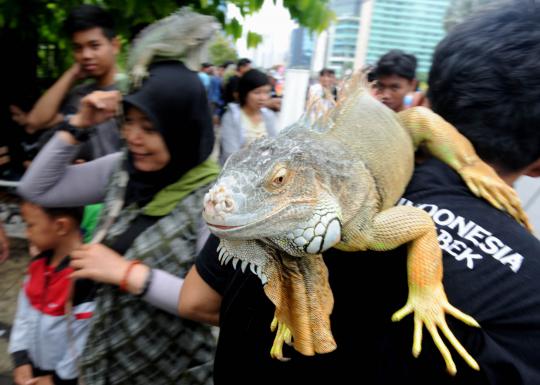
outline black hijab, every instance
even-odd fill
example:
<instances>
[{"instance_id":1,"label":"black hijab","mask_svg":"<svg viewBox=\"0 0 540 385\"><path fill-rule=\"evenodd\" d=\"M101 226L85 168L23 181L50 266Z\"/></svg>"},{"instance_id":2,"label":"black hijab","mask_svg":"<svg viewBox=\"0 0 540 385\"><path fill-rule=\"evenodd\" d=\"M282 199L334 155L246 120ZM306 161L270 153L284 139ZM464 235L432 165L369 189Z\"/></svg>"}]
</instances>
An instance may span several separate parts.
<instances>
[{"instance_id":1,"label":"black hijab","mask_svg":"<svg viewBox=\"0 0 540 385\"><path fill-rule=\"evenodd\" d=\"M197 74L178 61L165 61L152 64L149 69L149 75L140 88L124 97L124 111L133 106L137 108L149 118L162 136L170 154L170 160L166 166L160 170L151 172L144 172L136 169L131 154L128 152L127 168L129 176L125 199L125 206L135 202L141 207L149 203L156 194L165 187L179 180L182 175L208 158L213 148L214 142L214 136L210 111L205 90Z\"/></svg>"}]
</instances>

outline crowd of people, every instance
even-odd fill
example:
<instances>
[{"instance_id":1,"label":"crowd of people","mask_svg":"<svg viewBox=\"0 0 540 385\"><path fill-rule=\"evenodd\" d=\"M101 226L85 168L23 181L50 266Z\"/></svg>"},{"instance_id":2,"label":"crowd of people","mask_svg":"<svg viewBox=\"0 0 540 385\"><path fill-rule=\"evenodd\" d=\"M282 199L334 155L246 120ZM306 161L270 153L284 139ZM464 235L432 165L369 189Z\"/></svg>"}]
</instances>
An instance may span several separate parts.
<instances>
[{"instance_id":1,"label":"crowd of people","mask_svg":"<svg viewBox=\"0 0 540 385\"><path fill-rule=\"evenodd\" d=\"M33 148L25 159L19 191L28 240L39 251L28 266L20 294L8 348L14 363L13 380L18 385L83 384L90 385L151 384L329 384L342 378L372 384L513 384L532 385L540 383L540 279L540 241L509 216L473 195L455 172L441 161L419 156L412 180L398 204L424 208L434 220L443 254L445 290L451 303L479 321L480 329L447 319L456 337L479 364L478 371L456 358L457 374L450 377L434 342L425 338L419 358L411 355L414 320L410 317L396 324L390 317L407 300L406 246L383 252L367 251L348 253L333 248L323 254L335 300L330 324L338 347L334 352L305 357L287 345L283 350L288 362L273 359L268 352L275 335L269 328L275 311L257 274L219 262L217 236L210 235L202 216L203 198L229 157L258 138L276 136L281 100L273 77L258 69L247 59L219 64L203 63L197 73L176 59L153 62L141 86L122 96L119 91L116 61L120 46L111 15L96 5L83 5L71 10L64 25L72 40L75 63L32 105L15 102L10 106L14 119L27 135L22 142ZM418 91L415 56L397 49L386 53L368 72L372 96L395 112L419 105L427 106L457 128L471 142L479 156L510 186L522 175L540 177L540 99L538 55L540 51L540 5L532 2L520 6L502 5L474 16L451 30L435 49L426 95ZM305 98L320 98L331 109L340 93L334 70L322 68L318 81L307 90ZM0 226L0 263L9 257L9 239ZM220 156L213 156L216 140ZM220 327L217 339L212 326Z\"/></svg>"}]
</instances>

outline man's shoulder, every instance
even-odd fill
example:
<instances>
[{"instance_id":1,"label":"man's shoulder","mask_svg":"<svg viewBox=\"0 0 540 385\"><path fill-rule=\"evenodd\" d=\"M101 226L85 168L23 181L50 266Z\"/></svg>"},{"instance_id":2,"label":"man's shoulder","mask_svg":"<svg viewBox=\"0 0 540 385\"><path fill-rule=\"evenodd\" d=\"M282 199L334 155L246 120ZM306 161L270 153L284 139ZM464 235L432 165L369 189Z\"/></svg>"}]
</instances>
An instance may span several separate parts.
<instances>
[{"instance_id":1,"label":"man's shoulder","mask_svg":"<svg viewBox=\"0 0 540 385\"><path fill-rule=\"evenodd\" d=\"M445 240L450 243L450 236L454 240L473 247L483 254L490 255L503 262L510 262L510 259L502 259L502 249L520 250L524 253L531 254L540 252L540 241L531 234L514 219L506 213L494 207L487 201L474 195L467 187L458 174L447 166L438 161L431 161L417 168L404 196L398 204L417 207L427 212L431 217L438 228L439 236L439 242L444 248ZM520 266L514 265L512 269L517 270Z\"/></svg>"},{"instance_id":2,"label":"man's shoulder","mask_svg":"<svg viewBox=\"0 0 540 385\"><path fill-rule=\"evenodd\" d=\"M84 96L98 90L105 91L112 91L118 89L118 84L114 83L108 86L103 87L99 86L96 82L92 80L93 81L87 81L79 84L75 86L71 89L70 94L81 96Z\"/></svg>"},{"instance_id":3,"label":"man's shoulder","mask_svg":"<svg viewBox=\"0 0 540 385\"><path fill-rule=\"evenodd\" d=\"M93 82L85 82L77 85L72 88L70 92L71 94L76 95L83 96L88 94L98 89L97 85L96 83L92 81Z\"/></svg>"},{"instance_id":4,"label":"man's shoulder","mask_svg":"<svg viewBox=\"0 0 540 385\"><path fill-rule=\"evenodd\" d=\"M322 93L323 89L322 85L318 83L315 83L309 87L309 92L310 94L315 93Z\"/></svg>"}]
</instances>

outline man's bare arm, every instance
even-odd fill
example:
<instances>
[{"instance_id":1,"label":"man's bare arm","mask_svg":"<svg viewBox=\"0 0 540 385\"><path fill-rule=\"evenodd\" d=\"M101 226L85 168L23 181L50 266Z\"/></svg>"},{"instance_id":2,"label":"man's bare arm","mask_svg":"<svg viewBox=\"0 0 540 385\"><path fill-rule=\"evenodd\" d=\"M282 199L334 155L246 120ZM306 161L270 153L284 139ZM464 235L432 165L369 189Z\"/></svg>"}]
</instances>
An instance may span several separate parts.
<instances>
[{"instance_id":1,"label":"man's bare arm","mask_svg":"<svg viewBox=\"0 0 540 385\"><path fill-rule=\"evenodd\" d=\"M219 325L219 318L222 296L206 283L199 274L195 266L193 266L187 275L183 284L178 305L178 311L181 317L217 326Z\"/></svg>"},{"instance_id":2,"label":"man's bare arm","mask_svg":"<svg viewBox=\"0 0 540 385\"><path fill-rule=\"evenodd\" d=\"M28 115L28 122L25 128L27 132L32 133L51 126L59 122L63 119L63 115L59 111L62 102L76 80L81 79L81 72L79 64L74 64L42 95Z\"/></svg>"}]
</instances>

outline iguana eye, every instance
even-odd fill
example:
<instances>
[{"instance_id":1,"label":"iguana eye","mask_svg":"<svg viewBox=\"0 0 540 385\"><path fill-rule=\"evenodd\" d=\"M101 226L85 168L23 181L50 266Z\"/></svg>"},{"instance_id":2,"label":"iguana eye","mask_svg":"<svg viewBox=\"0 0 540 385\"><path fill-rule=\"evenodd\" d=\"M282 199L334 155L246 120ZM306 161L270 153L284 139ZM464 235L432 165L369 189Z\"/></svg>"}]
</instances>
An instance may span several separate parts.
<instances>
[{"instance_id":1,"label":"iguana eye","mask_svg":"<svg viewBox=\"0 0 540 385\"><path fill-rule=\"evenodd\" d=\"M277 188L283 186L287 179L288 174L288 170L285 168L280 168L274 175L271 182L272 186L272 187Z\"/></svg>"}]
</instances>

